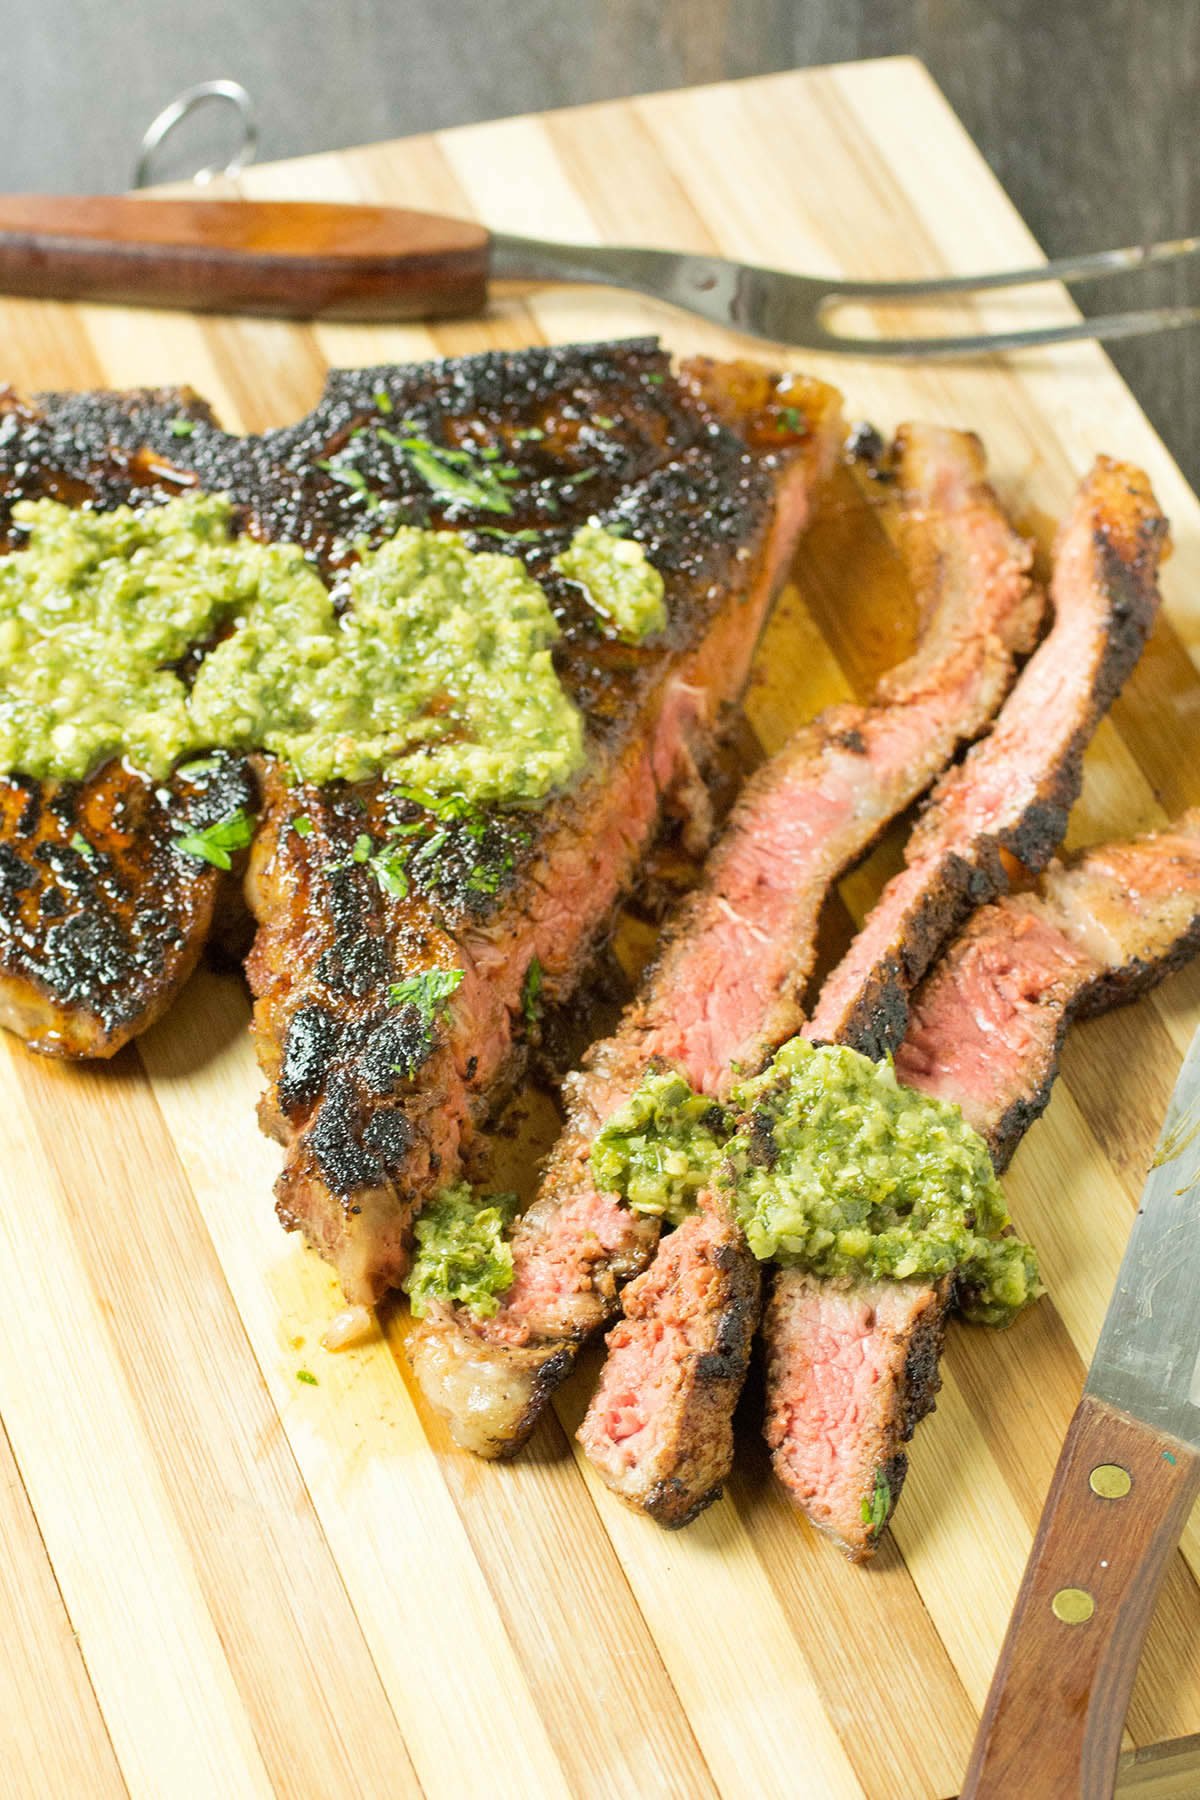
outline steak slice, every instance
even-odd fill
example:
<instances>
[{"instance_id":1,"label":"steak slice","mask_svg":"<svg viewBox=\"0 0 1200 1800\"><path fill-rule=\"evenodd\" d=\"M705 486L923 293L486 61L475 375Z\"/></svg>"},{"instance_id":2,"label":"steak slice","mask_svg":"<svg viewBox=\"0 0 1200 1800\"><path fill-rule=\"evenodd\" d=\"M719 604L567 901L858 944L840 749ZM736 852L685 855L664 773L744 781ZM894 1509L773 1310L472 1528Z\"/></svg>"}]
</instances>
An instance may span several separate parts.
<instances>
[{"instance_id":1,"label":"steak slice","mask_svg":"<svg viewBox=\"0 0 1200 1800\"><path fill-rule=\"evenodd\" d=\"M537 809L476 809L461 818L436 815L384 783L322 792L267 779L263 826L252 854L250 895L260 928L249 962L259 1053L270 1082L261 1117L287 1149L277 1190L279 1215L336 1266L349 1299L370 1304L407 1274L413 1216L431 1193L455 1178L473 1134L518 1070L524 1053L523 991L535 967L548 1001L566 999L667 805L694 806L703 797L695 766L743 685L769 600L842 435L834 391L799 377L762 377L761 403L741 413L743 435L719 423L696 383L679 384L655 344L478 357L389 377L392 411L457 444L498 433L524 479L508 488L515 530L530 517L542 534L526 561L546 587L564 630L555 665L587 722L587 767L575 784ZM669 627L640 648L605 639L574 586L552 570L551 557L590 516L635 534L666 581ZM364 835L371 842L426 825L403 895L389 894L353 848ZM456 985L434 1020L392 991L434 973ZM364 406L385 375L368 371L358 380ZM720 369L705 368L705 392L720 388ZM305 836L290 828L298 813L310 823ZM540 512L551 488L552 521Z\"/></svg>"},{"instance_id":2,"label":"steak slice","mask_svg":"<svg viewBox=\"0 0 1200 1800\"><path fill-rule=\"evenodd\" d=\"M1048 1102L1062 1039L1070 1019L1130 1001L1200 949L1200 811L1192 811L1170 829L1052 864L1035 891L1001 900L978 911L915 996L909 1033L896 1056L897 1074L908 1085L957 1104L988 1143L998 1170L1006 1166L1020 1139ZM948 1283L898 1282L840 1286L793 1269L779 1271L767 1310L767 1436L777 1473L813 1522L832 1535L856 1561L869 1555L899 1496L908 1466L902 1447L935 1400L938 1354L951 1295Z\"/></svg>"},{"instance_id":3,"label":"steak slice","mask_svg":"<svg viewBox=\"0 0 1200 1800\"><path fill-rule=\"evenodd\" d=\"M1144 473L1101 456L1083 483L1057 538L1052 594L1055 617L1052 630L1021 675L993 730L938 786L906 849L906 866L886 888L846 955L824 984L806 1034L817 1040L848 1043L877 1058L897 1046L906 1032L909 993L969 911L1007 887L1002 852L1012 853L1032 872L1043 868L1063 836L1069 811L1080 791L1083 751L1141 653L1158 608L1157 569L1168 531Z\"/></svg>"},{"instance_id":4,"label":"steak slice","mask_svg":"<svg viewBox=\"0 0 1200 1800\"><path fill-rule=\"evenodd\" d=\"M674 1528L688 1524L719 1494L733 1457L733 1412L743 1385L760 1308L761 1274L739 1228L718 1195L702 1195L696 1212L666 1237L649 1267L622 1291L623 1318L608 1335L609 1356L578 1439L610 1488L663 1525Z\"/></svg>"},{"instance_id":5,"label":"steak slice","mask_svg":"<svg viewBox=\"0 0 1200 1800\"><path fill-rule=\"evenodd\" d=\"M776 1271L764 1321L767 1352L765 1433L776 1474L813 1523L836 1539L855 1561L872 1555L881 1525L893 1508L908 1467L904 1447L919 1421L933 1408L940 1381L938 1366L949 1300L949 1282L871 1282L842 1287L795 1267Z\"/></svg>"},{"instance_id":6,"label":"steak slice","mask_svg":"<svg viewBox=\"0 0 1200 1800\"><path fill-rule=\"evenodd\" d=\"M577 1346L612 1318L621 1284L645 1268L658 1243L659 1221L631 1211L592 1184L587 1156L594 1136L656 1057L675 1063L701 1092L721 1093L737 1059L756 1065L796 1029L812 962L819 909L832 881L862 853L881 828L932 780L963 739L978 734L1004 695L1017 653L1030 647L1040 618L1042 598L1029 579L1030 547L1013 533L984 481L981 446L969 435L912 425L899 434L890 463L903 551L923 585L922 637L915 657L885 678L873 705L832 707L751 778L694 895L685 901L666 933L659 961L614 1036L593 1047L584 1070L567 1082L568 1118L535 1201L514 1228L515 1280L495 1318L478 1322L465 1309L439 1308L417 1326L407 1343L419 1380L461 1444L485 1455L512 1454L524 1441L555 1384L570 1370ZM725 1383L730 1411L735 1384Z\"/></svg>"},{"instance_id":7,"label":"steak slice","mask_svg":"<svg viewBox=\"0 0 1200 1800\"><path fill-rule=\"evenodd\" d=\"M928 1094L954 1101L988 1144L998 1172L1007 1167L1022 1137L1048 1104L1063 1038L1070 1020L1131 1002L1200 950L1200 809L1193 809L1169 828L1124 843L1095 847L1065 862L1053 862L1033 892L1007 897L977 912L915 997L909 1031L894 1060L899 1079Z\"/></svg>"}]
</instances>

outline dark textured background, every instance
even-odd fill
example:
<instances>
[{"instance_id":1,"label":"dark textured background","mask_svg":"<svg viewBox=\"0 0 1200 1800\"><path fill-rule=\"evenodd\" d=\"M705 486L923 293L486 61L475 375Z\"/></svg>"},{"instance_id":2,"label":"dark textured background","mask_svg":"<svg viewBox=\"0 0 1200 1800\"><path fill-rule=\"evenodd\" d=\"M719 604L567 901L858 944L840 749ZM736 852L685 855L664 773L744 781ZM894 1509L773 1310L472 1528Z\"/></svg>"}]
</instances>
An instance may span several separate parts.
<instances>
[{"instance_id":1,"label":"dark textured background","mask_svg":"<svg viewBox=\"0 0 1200 1800\"><path fill-rule=\"evenodd\" d=\"M513 113L803 65L909 51L924 58L1049 255L1200 231L1200 0L239 0L0 0L5 66L0 184L10 189L104 190L127 185L140 133L153 114L183 86L219 74L241 79L258 102L264 160ZM1117 350L1117 360L1194 484L1200 484L1200 408L1191 403L1200 377L1200 328ZM1079 294L1084 305L1200 295L1200 266L1155 274L1152 288L1133 280ZM213 154L220 145L193 137L186 151Z\"/></svg>"}]
</instances>

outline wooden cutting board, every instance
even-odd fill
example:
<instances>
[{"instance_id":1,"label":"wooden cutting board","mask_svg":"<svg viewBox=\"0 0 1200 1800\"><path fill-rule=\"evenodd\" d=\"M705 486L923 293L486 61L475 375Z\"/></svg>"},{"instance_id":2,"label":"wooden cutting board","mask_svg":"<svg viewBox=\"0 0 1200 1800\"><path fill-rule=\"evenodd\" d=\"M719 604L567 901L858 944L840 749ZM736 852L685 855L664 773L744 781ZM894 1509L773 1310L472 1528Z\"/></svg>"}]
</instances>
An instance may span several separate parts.
<instances>
[{"instance_id":1,"label":"wooden cutting board","mask_svg":"<svg viewBox=\"0 0 1200 1800\"><path fill-rule=\"evenodd\" d=\"M166 1021L109 1066L62 1067L0 1045L0 1589L6 1616L0 1686L4 1791L23 1794L526 1796L943 1796L955 1793L1041 1502L1110 1290L1158 1117L1200 1009L1200 968L1133 1009L1077 1028L1050 1111L1021 1151L1006 1184L1019 1228L1039 1245L1051 1296L1009 1334L954 1328L937 1413L921 1430L896 1527L872 1566L852 1569L788 1509L750 1428L728 1496L685 1533L669 1536L613 1501L571 1447L587 1384L577 1379L517 1465L486 1467L455 1451L413 1390L398 1316L372 1345L333 1357L318 1342L338 1299L326 1269L277 1228L270 1192L279 1152L258 1135L246 992L235 975L200 974ZM1037 248L920 65L899 60L776 77L477 127L251 171L247 193L387 201L461 212L517 232L705 248L783 266L879 278L1022 264ZM844 388L850 417L939 419L981 431L1002 491L1044 542L1093 452L1106 448L1145 465L1175 526L1166 615L1143 664L1091 751L1072 841L1148 828L1200 799L1200 508L1100 349L1084 347L972 366L909 368L788 356ZM24 303L0 307L1 376L21 389L190 382L245 430L289 421L314 401L326 366L656 330L678 351L744 349L720 333L624 295L564 290L501 298L489 320L425 328L320 328ZM807 545L772 623L747 712L767 750L817 707L864 686L903 646L869 535L835 508ZM1138 1747L1200 1729L1200 1532L1194 1519L1159 1605L1128 1722ZM1070 301L1056 291L979 305L970 318L1069 317ZM893 840L843 890L850 912L861 913L897 854Z\"/></svg>"}]
</instances>

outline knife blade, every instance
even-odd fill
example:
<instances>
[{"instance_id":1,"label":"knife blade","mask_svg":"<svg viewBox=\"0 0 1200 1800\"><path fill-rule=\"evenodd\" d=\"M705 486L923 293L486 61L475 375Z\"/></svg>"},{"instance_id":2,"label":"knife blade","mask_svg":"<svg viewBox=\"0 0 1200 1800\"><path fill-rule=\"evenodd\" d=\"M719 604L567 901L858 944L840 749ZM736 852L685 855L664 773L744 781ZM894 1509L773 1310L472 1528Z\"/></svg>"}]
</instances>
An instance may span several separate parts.
<instances>
[{"instance_id":1,"label":"knife blade","mask_svg":"<svg viewBox=\"0 0 1200 1800\"><path fill-rule=\"evenodd\" d=\"M1025 1800L1100 1800L1114 1790L1123 1723L1143 1641L1162 1580L1200 1488L1200 1036L1197 1030L1174 1088L1095 1354L1057 1466L985 1706L962 1792L962 1800L1000 1800L1019 1792Z\"/></svg>"},{"instance_id":2,"label":"knife blade","mask_svg":"<svg viewBox=\"0 0 1200 1800\"><path fill-rule=\"evenodd\" d=\"M1174 1089L1087 1380L1085 1391L1157 1429L1200 1449L1200 1030L1191 1044Z\"/></svg>"}]
</instances>

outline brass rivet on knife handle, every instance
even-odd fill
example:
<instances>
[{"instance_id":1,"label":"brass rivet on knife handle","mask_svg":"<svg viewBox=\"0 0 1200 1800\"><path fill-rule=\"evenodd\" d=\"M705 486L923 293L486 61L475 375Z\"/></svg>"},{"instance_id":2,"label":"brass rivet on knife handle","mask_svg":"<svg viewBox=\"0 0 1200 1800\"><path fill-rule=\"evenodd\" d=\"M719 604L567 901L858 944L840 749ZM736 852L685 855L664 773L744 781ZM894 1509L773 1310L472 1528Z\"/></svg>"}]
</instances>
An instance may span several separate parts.
<instances>
[{"instance_id":1,"label":"brass rivet on knife handle","mask_svg":"<svg viewBox=\"0 0 1200 1800\"><path fill-rule=\"evenodd\" d=\"M1093 1469L1089 1477L1089 1486L1096 1495L1105 1499L1121 1499L1128 1495L1132 1487L1132 1479L1128 1471L1119 1465L1110 1463L1100 1465Z\"/></svg>"},{"instance_id":2,"label":"brass rivet on knife handle","mask_svg":"<svg viewBox=\"0 0 1200 1800\"><path fill-rule=\"evenodd\" d=\"M1052 1611L1059 1620L1070 1625L1086 1623L1092 1618L1095 1610L1095 1603L1092 1595L1084 1589L1068 1587L1055 1592L1051 1602Z\"/></svg>"}]
</instances>

